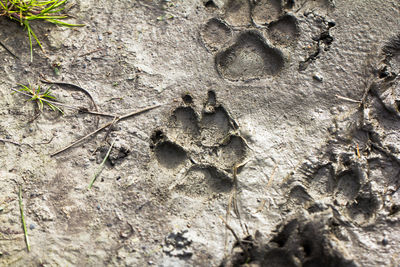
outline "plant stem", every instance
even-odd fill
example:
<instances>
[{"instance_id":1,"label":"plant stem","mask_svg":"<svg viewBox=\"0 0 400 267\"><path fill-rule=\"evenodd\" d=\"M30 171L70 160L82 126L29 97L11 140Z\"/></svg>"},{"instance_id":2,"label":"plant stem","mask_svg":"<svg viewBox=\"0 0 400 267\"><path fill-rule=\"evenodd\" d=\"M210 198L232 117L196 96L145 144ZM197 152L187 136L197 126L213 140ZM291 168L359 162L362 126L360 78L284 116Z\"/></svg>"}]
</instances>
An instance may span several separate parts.
<instances>
[{"instance_id":1,"label":"plant stem","mask_svg":"<svg viewBox=\"0 0 400 267\"><path fill-rule=\"evenodd\" d=\"M110 153L112 149L115 142L115 140L114 140L111 145L99 167L92 180L88 188L89 188L90 190L93 185L95 181L101 172L106 161L109 156Z\"/></svg>"},{"instance_id":2,"label":"plant stem","mask_svg":"<svg viewBox=\"0 0 400 267\"><path fill-rule=\"evenodd\" d=\"M26 224L25 221L23 209L22 196L22 188L20 185L19 190L19 204L21 216L21 220L24 232L25 240L28 253L30 250L30 245L28 237Z\"/></svg>"}]
</instances>

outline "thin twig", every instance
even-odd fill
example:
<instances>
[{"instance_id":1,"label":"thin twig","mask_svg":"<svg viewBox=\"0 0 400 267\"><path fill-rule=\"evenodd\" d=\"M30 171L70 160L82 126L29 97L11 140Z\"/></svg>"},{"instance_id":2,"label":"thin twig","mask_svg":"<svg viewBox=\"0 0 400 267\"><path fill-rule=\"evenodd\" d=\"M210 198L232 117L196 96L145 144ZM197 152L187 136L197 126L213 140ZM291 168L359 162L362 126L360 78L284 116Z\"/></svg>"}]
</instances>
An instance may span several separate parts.
<instances>
[{"instance_id":1,"label":"thin twig","mask_svg":"<svg viewBox=\"0 0 400 267\"><path fill-rule=\"evenodd\" d=\"M99 128L92 132L77 140L71 144L64 148L57 151L50 155L52 157L57 155L65 151L79 143L93 135L97 134L97 133L106 128L112 124L112 122L109 122L103 125Z\"/></svg>"},{"instance_id":2,"label":"thin twig","mask_svg":"<svg viewBox=\"0 0 400 267\"><path fill-rule=\"evenodd\" d=\"M159 107L163 105L164 104L158 104L156 105L155 105L141 109L142 110L134 111L132 112L122 116L118 119L117 118L117 122L123 120L127 119L128 118L133 116L138 115L145 112Z\"/></svg>"},{"instance_id":3,"label":"thin twig","mask_svg":"<svg viewBox=\"0 0 400 267\"><path fill-rule=\"evenodd\" d=\"M17 55L12 52L2 41L0 41L0 45L10 54L14 57L18 59L20 59Z\"/></svg>"},{"instance_id":4,"label":"thin twig","mask_svg":"<svg viewBox=\"0 0 400 267\"><path fill-rule=\"evenodd\" d=\"M156 108L162 106L161 104L157 104L159 105L155 105L136 111L132 112L117 118L115 121L113 118L113 120L104 124L100 127L94 131L88 134L81 138L64 148L57 151L50 155L52 157L57 155L65 151L79 143L88 138L96 134L102 130L115 123L133 116L138 115L145 112Z\"/></svg>"},{"instance_id":5,"label":"thin twig","mask_svg":"<svg viewBox=\"0 0 400 267\"><path fill-rule=\"evenodd\" d=\"M18 146L22 146L24 145L30 147L32 150L33 148L33 146L29 144L24 143L20 143L10 140L0 138L0 142L8 143L13 144Z\"/></svg>"},{"instance_id":6,"label":"thin twig","mask_svg":"<svg viewBox=\"0 0 400 267\"><path fill-rule=\"evenodd\" d=\"M73 73L74 76L80 87L81 88L83 89L79 79L77 75L75 74L77 73ZM100 118L98 117L96 117L95 122L95 127L97 128L99 125ZM98 108L99 107L95 106L95 109L98 110ZM94 105L96 105L95 101L94 103L93 101Z\"/></svg>"},{"instance_id":7,"label":"thin twig","mask_svg":"<svg viewBox=\"0 0 400 267\"><path fill-rule=\"evenodd\" d=\"M88 188L91 189L94 183L101 172L105 163L108 158L111 151L114 145L115 141L116 140L114 140L111 145L104 158L100 165L91 182Z\"/></svg>"},{"instance_id":8,"label":"thin twig","mask_svg":"<svg viewBox=\"0 0 400 267\"><path fill-rule=\"evenodd\" d=\"M342 100L348 101L354 103L362 103L362 101L352 99L338 95L335 95L336 97Z\"/></svg>"},{"instance_id":9,"label":"thin twig","mask_svg":"<svg viewBox=\"0 0 400 267\"><path fill-rule=\"evenodd\" d=\"M233 181L234 185L232 194L233 196L233 205L234 211L236 215L239 220L240 225L244 233L245 232L246 232L244 227L243 226L241 218L240 211L238 205L238 184L237 173L238 169L246 164L250 160L246 160L237 164L233 167Z\"/></svg>"},{"instance_id":10,"label":"thin twig","mask_svg":"<svg viewBox=\"0 0 400 267\"><path fill-rule=\"evenodd\" d=\"M65 86L73 88L82 92L87 95L90 99L92 103L95 110L96 111L98 111L98 107L90 93L85 89L77 85L69 83L61 82L51 81L47 79L42 76L42 78L41 82L49 84L55 84L61 86Z\"/></svg>"},{"instance_id":11,"label":"thin twig","mask_svg":"<svg viewBox=\"0 0 400 267\"><path fill-rule=\"evenodd\" d=\"M19 143L11 140L8 140L0 138L0 142L8 143L13 144L19 146L23 145Z\"/></svg>"},{"instance_id":12,"label":"thin twig","mask_svg":"<svg viewBox=\"0 0 400 267\"><path fill-rule=\"evenodd\" d=\"M269 179L265 189L266 190L270 187L274 178L278 165L276 164ZM261 203L256 212L257 213L261 212L264 208L267 201L267 199L263 199L261 202Z\"/></svg>"},{"instance_id":13,"label":"thin twig","mask_svg":"<svg viewBox=\"0 0 400 267\"><path fill-rule=\"evenodd\" d=\"M118 117L116 116L115 116L110 126L109 126L105 136L103 140L105 141L109 135L113 127L116 122Z\"/></svg>"},{"instance_id":14,"label":"thin twig","mask_svg":"<svg viewBox=\"0 0 400 267\"><path fill-rule=\"evenodd\" d=\"M222 216L219 216L221 220L222 220L226 227L232 234L238 243L241 245L241 241L239 237L238 237L236 233L233 229L225 220Z\"/></svg>"},{"instance_id":15,"label":"thin twig","mask_svg":"<svg viewBox=\"0 0 400 267\"><path fill-rule=\"evenodd\" d=\"M19 204L21 216L21 220L24 232L25 240L28 252L30 251L30 245L28 237L26 224L25 221L23 209L22 196L22 188L20 185L19 190Z\"/></svg>"},{"instance_id":16,"label":"thin twig","mask_svg":"<svg viewBox=\"0 0 400 267\"><path fill-rule=\"evenodd\" d=\"M248 251L244 246L242 242L237 235L231 226L226 222L222 216L219 216L220 219L224 222L225 226L232 234L241 248L242 248L243 252L246 256L247 259L249 255L248 256Z\"/></svg>"},{"instance_id":17,"label":"thin twig","mask_svg":"<svg viewBox=\"0 0 400 267\"><path fill-rule=\"evenodd\" d=\"M96 49L83 54L77 56L80 57L86 56L99 51L105 50L105 48L98 48Z\"/></svg>"}]
</instances>

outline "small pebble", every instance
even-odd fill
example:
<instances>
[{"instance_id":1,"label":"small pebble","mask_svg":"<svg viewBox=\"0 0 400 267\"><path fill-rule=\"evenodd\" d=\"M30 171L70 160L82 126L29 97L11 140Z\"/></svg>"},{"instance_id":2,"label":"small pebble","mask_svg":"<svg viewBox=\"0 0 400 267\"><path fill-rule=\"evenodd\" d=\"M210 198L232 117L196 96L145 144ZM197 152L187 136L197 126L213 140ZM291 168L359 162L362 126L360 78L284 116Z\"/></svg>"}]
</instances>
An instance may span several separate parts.
<instances>
[{"instance_id":1,"label":"small pebble","mask_svg":"<svg viewBox=\"0 0 400 267\"><path fill-rule=\"evenodd\" d=\"M32 230L36 228L35 224L32 223L29 225L29 229Z\"/></svg>"},{"instance_id":2,"label":"small pebble","mask_svg":"<svg viewBox=\"0 0 400 267\"><path fill-rule=\"evenodd\" d=\"M389 242L388 241L386 238L383 238L381 242L383 243L381 244L385 246L388 245Z\"/></svg>"},{"instance_id":3,"label":"small pebble","mask_svg":"<svg viewBox=\"0 0 400 267\"><path fill-rule=\"evenodd\" d=\"M318 73L314 73L313 78L314 79L319 82L322 82L323 80L323 79L322 75Z\"/></svg>"}]
</instances>

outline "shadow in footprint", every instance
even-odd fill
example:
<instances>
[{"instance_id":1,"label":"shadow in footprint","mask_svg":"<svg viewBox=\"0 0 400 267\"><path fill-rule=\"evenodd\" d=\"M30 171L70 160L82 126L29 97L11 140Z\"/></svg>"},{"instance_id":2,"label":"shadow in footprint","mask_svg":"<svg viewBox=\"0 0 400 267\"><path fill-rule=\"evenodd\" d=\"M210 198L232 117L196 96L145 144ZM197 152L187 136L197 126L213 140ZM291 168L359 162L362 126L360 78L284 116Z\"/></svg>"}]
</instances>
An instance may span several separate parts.
<instances>
[{"instance_id":1,"label":"shadow in footprint","mask_svg":"<svg viewBox=\"0 0 400 267\"><path fill-rule=\"evenodd\" d=\"M275 75L284 67L284 59L282 53L279 49L273 48L267 45L263 37L258 33L254 31L248 31L239 35L234 45L216 55L215 62L217 71L222 77L233 81L242 80L247 80L261 78L267 75Z\"/></svg>"},{"instance_id":2,"label":"shadow in footprint","mask_svg":"<svg viewBox=\"0 0 400 267\"><path fill-rule=\"evenodd\" d=\"M183 164L187 157L185 150L181 147L176 144L173 143L168 141L164 141L164 142L157 144L155 148L155 154L158 161L161 165L169 169L174 169Z\"/></svg>"}]
</instances>

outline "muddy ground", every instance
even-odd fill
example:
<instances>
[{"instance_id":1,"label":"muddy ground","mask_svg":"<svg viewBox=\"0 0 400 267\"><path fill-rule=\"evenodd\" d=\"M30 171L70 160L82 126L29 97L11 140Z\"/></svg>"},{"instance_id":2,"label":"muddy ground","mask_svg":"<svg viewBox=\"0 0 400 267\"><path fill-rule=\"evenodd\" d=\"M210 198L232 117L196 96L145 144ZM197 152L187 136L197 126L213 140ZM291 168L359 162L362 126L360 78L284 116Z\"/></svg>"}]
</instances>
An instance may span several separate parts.
<instances>
[{"instance_id":1,"label":"muddy ground","mask_svg":"<svg viewBox=\"0 0 400 267\"><path fill-rule=\"evenodd\" d=\"M237 266L244 264L251 266L398 266L400 262L400 140L399 123L400 79L400 3L396 0L308 0L207 0L146 0L140 1L70 0L66 12L75 16L68 21L87 25L82 28L63 28L37 23L33 25L47 52L34 45L34 60L31 64L27 37L18 24L2 18L0 22L0 39L20 60L0 47L0 167L0 266ZM11 94L10 88L18 88L19 83L49 86L41 82L42 78L77 85L87 90L102 113L121 115L158 104L162 106L127 119L57 155L52 154L113 119L66 108L63 116L46 108L38 117L38 109L22 95ZM52 86L53 94L64 103L95 110L95 106L88 96L76 87L60 84ZM31 251L27 253L18 204L18 187L21 186ZM88 185L113 141L114 145L104 170L89 191Z\"/></svg>"}]
</instances>

